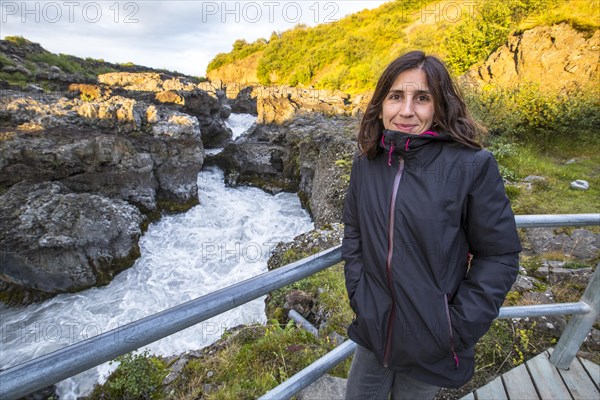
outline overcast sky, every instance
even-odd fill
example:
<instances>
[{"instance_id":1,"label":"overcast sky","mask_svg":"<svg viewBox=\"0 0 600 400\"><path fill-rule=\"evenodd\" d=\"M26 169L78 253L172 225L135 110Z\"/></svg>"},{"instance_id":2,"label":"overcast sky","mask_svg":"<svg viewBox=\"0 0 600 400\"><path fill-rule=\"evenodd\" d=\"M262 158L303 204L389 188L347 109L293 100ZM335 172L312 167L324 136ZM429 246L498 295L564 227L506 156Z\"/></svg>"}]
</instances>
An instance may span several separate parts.
<instances>
[{"instance_id":1,"label":"overcast sky","mask_svg":"<svg viewBox=\"0 0 600 400\"><path fill-rule=\"evenodd\" d=\"M310 26L336 21L349 14L368 8L375 8L386 2L375 0L336 0L330 1L312 0L202 1L197 0L165 1L0 1L0 37L19 35L38 43L51 52L101 59L116 63L130 62L151 67L169 69L196 76L204 76L207 64L217 53L230 51L235 39L244 39L251 42L261 37L268 39L273 31L284 31L302 23Z\"/></svg>"}]
</instances>

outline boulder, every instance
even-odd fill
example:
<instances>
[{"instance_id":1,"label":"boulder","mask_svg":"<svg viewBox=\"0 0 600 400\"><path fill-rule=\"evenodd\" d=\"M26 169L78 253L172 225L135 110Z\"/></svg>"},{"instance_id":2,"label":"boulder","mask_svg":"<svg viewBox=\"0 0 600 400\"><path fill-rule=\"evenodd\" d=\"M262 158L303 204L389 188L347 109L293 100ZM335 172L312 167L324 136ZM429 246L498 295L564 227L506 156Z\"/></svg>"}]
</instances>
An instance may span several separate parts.
<instances>
[{"instance_id":1,"label":"boulder","mask_svg":"<svg viewBox=\"0 0 600 400\"><path fill-rule=\"evenodd\" d=\"M522 275L517 275L517 276L516 280L512 286L511 291L515 291L521 293L535 289L534 288L534 282L539 282L534 278Z\"/></svg>"},{"instance_id":2,"label":"boulder","mask_svg":"<svg viewBox=\"0 0 600 400\"><path fill-rule=\"evenodd\" d=\"M33 183L25 181L14 185L0 197L0 286L2 290L1 300L8 303L25 303L46 298L59 293L78 291L89 287L107 284L116 273L130 266L139 255L138 240L141 234L140 226L145 219L137 208L122 200L86 193L75 193L63 184L56 182Z\"/></svg>"},{"instance_id":3,"label":"boulder","mask_svg":"<svg viewBox=\"0 0 600 400\"><path fill-rule=\"evenodd\" d=\"M580 259L591 259L596 257L600 249L600 235L591 232L585 229L574 229L570 235L563 233L555 234L554 228L528 228L526 231L526 237L534 252L540 254L551 252L560 252L568 256Z\"/></svg>"},{"instance_id":4,"label":"boulder","mask_svg":"<svg viewBox=\"0 0 600 400\"><path fill-rule=\"evenodd\" d=\"M347 381L348 380L326 374L318 379L306 388L299 392L295 397L299 400L312 400L317 399L340 400L345 399Z\"/></svg>"},{"instance_id":5,"label":"boulder","mask_svg":"<svg viewBox=\"0 0 600 400\"><path fill-rule=\"evenodd\" d=\"M257 106L258 122L266 124L276 123L279 124L292 119L297 113L317 113L330 116L351 115L353 109L349 95L339 91L308 89L295 87L281 86L272 87L255 86L251 95L256 97Z\"/></svg>"},{"instance_id":6,"label":"boulder","mask_svg":"<svg viewBox=\"0 0 600 400\"><path fill-rule=\"evenodd\" d=\"M589 188L589 182L588 182L585 180L576 180L572 182L571 181L570 186L571 188L579 190L588 190Z\"/></svg>"},{"instance_id":7,"label":"boulder","mask_svg":"<svg viewBox=\"0 0 600 400\"><path fill-rule=\"evenodd\" d=\"M68 91L81 97L82 100L86 101L90 101L100 99L108 99L111 94L111 89L107 87L101 85L78 83L69 84Z\"/></svg>"},{"instance_id":8,"label":"boulder","mask_svg":"<svg viewBox=\"0 0 600 400\"><path fill-rule=\"evenodd\" d=\"M207 147L220 147L224 145L226 141L230 140L232 136L232 131L226 126L224 121L229 115L231 111L230 107L222 104L215 95L214 97L201 90L198 89L179 93L184 99L183 112L195 117L200 121L200 126L203 144Z\"/></svg>"},{"instance_id":9,"label":"boulder","mask_svg":"<svg viewBox=\"0 0 600 400\"><path fill-rule=\"evenodd\" d=\"M19 73L28 78L32 76L32 73L25 67L21 65L8 65L3 67L1 71L7 73Z\"/></svg>"},{"instance_id":10,"label":"boulder","mask_svg":"<svg viewBox=\"0 0 600 400\"><path fill-rule=\"evenodd\" d=\"M98 82L105 85L115 88L121 88L126 91L149 92L161 93L162 92L171 92L194 91L198 89L197 84L188 77L180 76L176 76L160 72L111 72L98 75Z\"/></svg>"},{"instance_id":11,"label":"boulder","mask_svg":"<svg viewBox=\"0 0 600 400\"><path fill-rule=\"evenodd\" d=\"M232 112L237 113L244 113L248 114L257 115L257 99L252 94L253 88L249 86L244 88L238 92L234 99L230 101L231 105Z\"/></svg>"},{"instance_id":12,"label":"boulder","mask_svg":"<svg viewBox=\"0 0 600 400\"><path fill-rule=\"evenodd\" d=\"M536 276L543 279L553 285L560 283L568 282L573 285L577 285L582 288L586 287L593 273L593 269L589 267L577 268L563 268L564 262L547 261L545 265L539 268L534 272Z\"/></svg>"},{"instance_id":13,"label":"boulder","mask_svg":"<svg viewBox=\"0 0 600 400\"><path fill-rule=\"evenodd\" d=\"M164 91L156 93L155 98L157 102L164 103L178 104L182 105L186 103L183 97L179 95L176 91L168 90L169 91Z\"/></svg>"}]
</instances>

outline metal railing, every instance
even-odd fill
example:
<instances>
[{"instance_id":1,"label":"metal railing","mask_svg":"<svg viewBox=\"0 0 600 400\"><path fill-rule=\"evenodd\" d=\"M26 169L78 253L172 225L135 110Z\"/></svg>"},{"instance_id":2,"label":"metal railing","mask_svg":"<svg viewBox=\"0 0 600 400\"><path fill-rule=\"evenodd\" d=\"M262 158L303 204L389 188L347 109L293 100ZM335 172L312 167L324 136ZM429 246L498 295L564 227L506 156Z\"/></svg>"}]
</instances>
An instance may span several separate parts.
<instances>
[{"instance_id":1,"label":"metal railing","mask_svg":"<svg viewBox=\"0 0 600 400\"><path fill-rule=\"evenodd\" d=\"M341 247L338 246L214 292L72 345L0 372L0 399L16 399L53 384L213 317L282 287L302 279L342 261ZM547 315L577 314L567 326L551 358L563 364L577 351L598 314L600 297L599 291L600 275L597 267L593 280L595 287L590 284L580 302L554 305L507 307L501 309L500 318ZM353 353L355 345L350 341L346 341L331 352L268 393L262 398L289 398ZM518 227L543 227L600 225L600 214L570 214L566 215L526 215L514 217Z\"/></svg>"}]
</instances>

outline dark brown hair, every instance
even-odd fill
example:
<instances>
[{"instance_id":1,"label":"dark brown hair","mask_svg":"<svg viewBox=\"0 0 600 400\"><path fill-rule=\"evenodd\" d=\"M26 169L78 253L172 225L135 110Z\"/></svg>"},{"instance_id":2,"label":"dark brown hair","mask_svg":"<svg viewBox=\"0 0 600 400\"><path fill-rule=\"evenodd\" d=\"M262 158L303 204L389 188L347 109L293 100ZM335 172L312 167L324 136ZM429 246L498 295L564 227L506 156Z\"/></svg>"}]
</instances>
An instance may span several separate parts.
<instances>
[{"instance_id":1,"label":"dark brown hair","mask_svg":"<svg viewBox=\"0 0 600 400\"><path fill-rule=\"evenodd\" d=\"M466 146L474 148L481 148L481 136L486 133L486 129L473 120L467 108L459 89L441 60L434 56L428 55L421 51L413 51L405 54L396 59L388 65L382 74L378 82L374 93L361 120L358 136L358 146L362 154L366 154L368 158L374 158L380 150L379 141L384 128L382 121L379 117L382 110L382 105L393 83L399 74L405 71L413 69L420 69L425 72L428 88L434 100L434 118L433 125L434 129L447 133L456 141Z\"/></svg>"}]
</instances>

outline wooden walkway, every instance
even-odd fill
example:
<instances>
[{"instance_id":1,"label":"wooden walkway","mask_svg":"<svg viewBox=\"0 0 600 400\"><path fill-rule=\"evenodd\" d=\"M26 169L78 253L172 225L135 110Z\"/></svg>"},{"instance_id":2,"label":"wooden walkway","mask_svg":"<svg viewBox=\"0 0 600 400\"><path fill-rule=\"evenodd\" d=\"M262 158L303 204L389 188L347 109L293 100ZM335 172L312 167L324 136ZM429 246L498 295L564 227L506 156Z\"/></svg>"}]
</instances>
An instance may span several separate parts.
<instances>
[{"instance_id":1,"label":"wooden walkway","mask_svg":"<svg viewBox=\"0 0 600 400\"><path fill-rule=\"evenodd\" d=\"M600 367L588 360L577 358L573 361L568 371L558 369L548 360L553 350L549 349L492 381L461 399L462 400L533 400L537 399L546 400L565 400L569 399L582 400L600 400Z\"/></svg>"}]
</instances>

